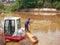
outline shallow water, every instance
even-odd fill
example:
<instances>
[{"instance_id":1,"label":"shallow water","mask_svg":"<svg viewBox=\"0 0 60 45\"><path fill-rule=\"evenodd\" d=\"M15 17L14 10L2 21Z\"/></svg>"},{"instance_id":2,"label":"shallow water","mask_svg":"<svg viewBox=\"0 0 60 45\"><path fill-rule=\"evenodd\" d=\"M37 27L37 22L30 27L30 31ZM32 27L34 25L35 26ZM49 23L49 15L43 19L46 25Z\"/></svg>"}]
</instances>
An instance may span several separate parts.
<instances>
[{"instance_id":1,"label":"shallow water","mask_svg":"<svg viewBox=\"0 0 60 45\"><path fill-rule=\"evenodd\" d=\"M39 40L38 45L60 45L60 31L56 30L55 32L51 32L49 29L47 33L46 32L36 31L32 33L36 36L37 36L38 40Z\"/></svg>"}]
</instances>

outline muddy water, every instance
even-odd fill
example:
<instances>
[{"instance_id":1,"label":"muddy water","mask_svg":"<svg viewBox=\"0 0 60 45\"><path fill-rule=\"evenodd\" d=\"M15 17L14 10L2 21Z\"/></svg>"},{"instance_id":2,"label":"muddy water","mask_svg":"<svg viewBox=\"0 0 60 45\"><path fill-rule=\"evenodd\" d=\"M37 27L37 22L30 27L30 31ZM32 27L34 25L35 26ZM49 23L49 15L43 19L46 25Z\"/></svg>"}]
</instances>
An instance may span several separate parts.
<instances>
[{"instance_id":1,"label":"muddy water","mask_svg":"<svg viewBox=\"0 0 60 45\"><path fill-rule=\"evenodd\" d=\"M54 32L51 32L49 28L48 32L38 31L32 31L32 35L33 34L37 37L39 41L37 45L60 45L60 31L58 29ZM32 45L31 42L30 43L28 39L24 39L24 40L17 42L10 42L6 44L8 45Z\"/></svg>"},{"instance_id":2,"label":"muddy water","mask_svg":"<svg viewBox=\"0 0 60 45\"><path fill-rule=\"evenodd\" d=\"M52 16L48 16L44 17L46 16L40 17L42 16L29 15L25 15L24 17L24 15L19 15L19 18L21 16L22 18L22 22L21 20L22 24L23 25L26 18L31 17L32 21L31 28L30 26L31 31L34 30L39 30L37 31L33 31L32 33L37 36L37 37L39 41L38 45L60 45L60 42L59 44L60 40L60 31L57 29L56 28L57 26L60 30L60 22L59 18L60 20L60 15L58 16L54 16L50 17ZM8 42L7 45L20 45L20 42ZM44 20L42 21L47 20L54 22L56 23L51 24L53 23L50 24L50 22L47 22L49 23L45 22L42 24L41 20ZM28 43L28 41L26 40L21 41L24 43L24 42ZM4 16L0 15L0 17L2 20ZM49 27L53 29L49 29L49 30L45 28L49 28ZM30 45L28 44L23 44L26 45ZM53 32L49 31L52 30ZM48 23L49 25L47 25ZM15 14L14 15L15 17ZM17 14L17 16L18 16L18 15ZM46 25L45 26L45 24L46 24ZM44 30L43 31L43 29L44 29ZM45 31L45 29L46 29L46 30ZM54 31L53 30L54 28ZM56 30L55 31L55 29L56 29ZM46 31L48 32L45 32ZM22 44L21 43L21 45L22 45Z\"/></svg>"},{"instance_id":3,"label":"muddy water","mask_svg":"<svg viewBox=\"0 0 60 45\"><path fill-rule=\"evenodd\" d=\"M37 36L37 37L39 41L38 45L60 45L60 31L56 30L55 32L51 32L49 29L47 33L46 32L42 32L38 31L33 32L34 35Z\"/></svg>"},{"instance_id":4,"label":"muddy water","mask_svg":"<svg viewBox=\"0 0 60 45\"><path fill-rule=\"evenodd\" d=\"M7 42L6 45L19 45L19 43L17 42L10 41L12 42Z\"/></svg>"}]
</instances>

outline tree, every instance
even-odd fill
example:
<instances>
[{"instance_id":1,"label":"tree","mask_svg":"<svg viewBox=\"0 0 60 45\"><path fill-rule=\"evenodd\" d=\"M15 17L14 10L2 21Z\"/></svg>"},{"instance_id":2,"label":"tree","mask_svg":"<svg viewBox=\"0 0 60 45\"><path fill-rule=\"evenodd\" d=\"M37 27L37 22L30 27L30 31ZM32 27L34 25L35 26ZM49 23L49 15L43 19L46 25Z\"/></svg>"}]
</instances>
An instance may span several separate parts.
<instances>
[{"instance_id":1,"label":"tree","mask_svg":"<svg viewBox=\"0 0 60 45\"><path fill-rule=\"evenodd\" d=\"M22 8L23 4L23 0L16 0L15 4L14 4L10 6L10 10L13 11L20 10Z\"/></svg>"},{"instance_id":2,"label":"tree","mask_svg":"<svg viewBox=\"0 0 60 45\"><path fill-rule=\"evenodd\" d=\"M36 7L39 8L43 7L43 0L37 0Z\"/></svg>"},{"instance_id":3,"label":"tree","mask_svg":"<svg viewBox=\"0 0 60 45\"><path fill-rule=\"evenodd\" d=\"M0 4L0 9L4 9L4 5L2 4Z\"/></svg>"},{"instance_id":4,"label":"tree","mask_svg":"<svg viewBox=\"0 0 60 45\"><path fill-rule=\"evenodd\" d=\"M32 8L36 7L36 0L26 0L22 1L24 2L24 8Z\"/></svg>"},{"instance_id":5,"label":"tree","mask_svg":"<svg viewBox=\"0 0 60 45\"><path fill-rule=\"evenodd\" d=\"M58 9L60 4L60 0L16 0L16 3L12 6L11 7L12 12L13 11L22 9L26 8L24 9L29 8L45 8L43 7L49 8L53 8L53 7ZM59 3L56 3L57 2Z\"/></svg>"},{"instance_id":6,"label":"tree","mask_svg":"<svg viewBox=\"0 0 60 45\"><path fill-rule=\"evenodd\" d=\"M59 9L60 9L60 2L59 1L55 1L57 2L54 2L54 8Z\"/></svg>"},{"instance_id":7,"label":"tree","mask_svg":"<svg viewBox=\"0 0 60 45\"><path fill-rule=\"evenodd\" d=\"M36 0L16 0L16 2L14 6L12 6L12 8L15 7L14 11L15 10L19 10L23 8L35 8L36 6Z\"/></svg>"}]
</instances>

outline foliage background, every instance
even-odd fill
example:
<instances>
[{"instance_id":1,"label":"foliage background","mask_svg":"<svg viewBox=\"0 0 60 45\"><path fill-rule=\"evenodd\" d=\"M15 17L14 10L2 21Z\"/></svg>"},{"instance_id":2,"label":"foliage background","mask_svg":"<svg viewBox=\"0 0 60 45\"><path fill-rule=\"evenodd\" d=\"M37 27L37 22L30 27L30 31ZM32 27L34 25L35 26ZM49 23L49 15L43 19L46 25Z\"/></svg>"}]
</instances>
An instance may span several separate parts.
<instances>
[{"instance_id":1,"label":"foliage background","mask_svg":"<svg viewBox=\"0 0 60 45\"><path fill-rule=\"evenodd\" d=\"M2 11L8 11L6 12L11 11L18 11L22 9L35 8L55 8L60 10L60 0L16 0L16 2L12 5L6 8L5 9L3 4L0 4L0 11L4 10Z\"/></svg>"}]
</instances>

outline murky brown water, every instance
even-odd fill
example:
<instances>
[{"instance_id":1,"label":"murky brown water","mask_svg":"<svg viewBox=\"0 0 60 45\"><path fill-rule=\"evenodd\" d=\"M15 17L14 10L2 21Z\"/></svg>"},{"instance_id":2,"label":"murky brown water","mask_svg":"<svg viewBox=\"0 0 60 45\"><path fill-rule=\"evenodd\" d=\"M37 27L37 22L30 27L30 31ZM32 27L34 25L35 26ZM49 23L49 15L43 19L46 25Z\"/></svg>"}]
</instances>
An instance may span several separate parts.
<instances>
[{"instance_id":1,"label":"murky brown water","mask_svg":"<svg viewBox=\"0 0 60 45\"><path fill-rule=\"evenodd\" d=\"M37 37L39 42L38 43L37 45L60 45L60 31L56 30L55 32L51 32L50 30L47 32L35 31L32 32L32 34L33 34ZM24 40L17 42L9 42L5 45L32 45L32 43L28 41L30 40L28 39L24 39Z\"/></svg>"},{"instance_id":2,"label":"murky brown water","mask_svg":"<svg viewBox=\"0 0 60 45\"><path fill-rule=\"evenodd\" d=\"M51 32L50 30L46 33L47 32L42 32L38 31L34 32L34 35L36 35L39 41L38 45L60 45L60 31L56 30L55 32Z\"/></svg>"},{"instance_id":3,"label":"murky brown water","mask_svg":"<svg viewBox=\"0 0 60 45\"><path fill-rule=\"evenodd\" d=\"M20 13L17 15L14 14L13 16L18 16L21 17L22 26L24 26L24 22L25 22L26 18L30 17L32 22L31 23L30 29L34 35L36 35L39 41L38 45L60 45L60 15L56 15L56 16L40 16L40 15L29 15L29 14L28 15L22 15L23 14L19 15ZM28 40L22 40L21 42L9 42L6 45L20 45L21 44L21 45L29 45L29 43ZM3 19L5 16L4 15L0 15L0 19ZM38 30L38 31L32 31L32 30ZM25 44L21 44L21 43L25 43ZM28 44L26 44L26 43L28 43ZM27 42L25 43L25 42Z\"/></svg>"}]
</instances>

